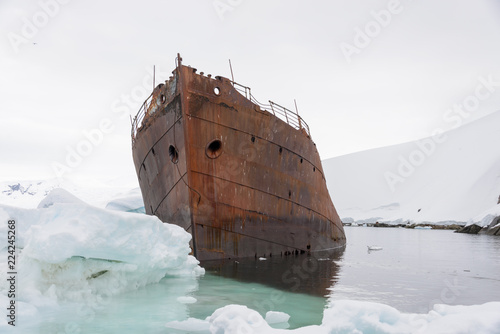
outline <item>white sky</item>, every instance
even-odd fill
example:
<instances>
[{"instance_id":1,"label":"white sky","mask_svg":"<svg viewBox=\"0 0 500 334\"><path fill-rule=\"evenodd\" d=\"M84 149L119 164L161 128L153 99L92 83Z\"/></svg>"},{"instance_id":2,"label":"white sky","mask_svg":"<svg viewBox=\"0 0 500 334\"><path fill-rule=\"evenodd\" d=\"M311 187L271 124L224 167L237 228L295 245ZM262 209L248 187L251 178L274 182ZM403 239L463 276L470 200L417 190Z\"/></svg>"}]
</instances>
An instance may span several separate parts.
<instances>
[{"instance_id":1,"label":"white sky","mask_svg":"<svg viewBox=\"0 0 500 334\"><path fill-rule=\"evenodd\" d=\"M30 1L4 0L0 3L0 154L1 180L49 178L56 176L52 166L54 161L66 166L68 154L85 140L84 132L97 128L104 118L113 128L91 147L88 155L67 168L64 177L124 177L136 181L131 152L129 115L135 115L152 83L149 71L156 65L158 82L166 79L175 66L174 59L178 51L186 64L208 73L230 77L228 58L232 61L236 81L251 87L258 101L272 100L293 110L295 97L301 115L310 126L313 138L323 159L362 150L404 142L428 136L437 128L450 129L454 123L443 119L448 109L474 95L481 79L490 77L497 83L480 103L462 121L467 122L500 109L500 3L494 0L413 0L369 1L353 0L319 1L252 0L114 1L50 0ZM342 43L354 44L357 31L372 28L370 42L348 61L341 48ZM394 11L381 27L372 13L387 13L388 8Z\"/></svg>"}]
</instances>

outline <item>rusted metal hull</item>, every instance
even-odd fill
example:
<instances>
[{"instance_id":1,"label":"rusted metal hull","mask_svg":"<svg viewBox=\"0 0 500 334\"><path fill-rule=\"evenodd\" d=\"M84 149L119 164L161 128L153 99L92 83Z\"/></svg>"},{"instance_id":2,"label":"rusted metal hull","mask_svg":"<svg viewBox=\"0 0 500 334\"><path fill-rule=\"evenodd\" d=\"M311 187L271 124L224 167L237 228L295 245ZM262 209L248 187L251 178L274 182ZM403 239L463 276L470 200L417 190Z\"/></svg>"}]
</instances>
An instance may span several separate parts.
<instances>
[{"instance_id":1,"label":"rusted metal hull","mask_svg":"<svg viewBox=\"0 0 500 334\"><path fill-rule=\"evenodd\" d=\"M151 100L144 103L144 114L136 117L133 128L133 156L147 214L154 214L165 222L177 224L193 235L192 246L195 256L200 260L230 258L280 256L336 248L345 245L345 237L342 225L328 193L319 155L301 118L297 116L295 125L285 112L285 121L258 106L235 89L235 84L226 78L205 76L179 63L173 76L154 90Z\"/></svg>"}]
</instances>

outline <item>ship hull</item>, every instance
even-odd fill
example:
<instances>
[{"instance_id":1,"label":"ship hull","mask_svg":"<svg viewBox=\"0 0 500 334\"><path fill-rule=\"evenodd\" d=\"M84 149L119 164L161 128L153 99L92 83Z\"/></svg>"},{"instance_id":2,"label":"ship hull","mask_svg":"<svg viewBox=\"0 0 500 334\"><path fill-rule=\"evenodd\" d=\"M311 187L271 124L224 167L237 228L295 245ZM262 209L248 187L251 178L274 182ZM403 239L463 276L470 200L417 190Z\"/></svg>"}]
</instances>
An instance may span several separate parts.
<instances>
[{"instance_id":1,"label":"ship hull","mask_svg":"<svg viewBox=\"0 0 500 334\"><path fill-rule=\"evenodd\" d=\"M319 155L313 142L304 130L295 128L271 113L262 109L237 91L231 81L220 77L212 78L195 73L195 69L179 65L170 81L156 88L152 98L152 102L140 127L133 137L133 157L147 213L157 215L162 221L179 225L192 234L192 246L194 254L199 260L208 260L228 258L280 256L338 248L346 244L343 227L328 193Z\"/></svg>"}]
</instances>

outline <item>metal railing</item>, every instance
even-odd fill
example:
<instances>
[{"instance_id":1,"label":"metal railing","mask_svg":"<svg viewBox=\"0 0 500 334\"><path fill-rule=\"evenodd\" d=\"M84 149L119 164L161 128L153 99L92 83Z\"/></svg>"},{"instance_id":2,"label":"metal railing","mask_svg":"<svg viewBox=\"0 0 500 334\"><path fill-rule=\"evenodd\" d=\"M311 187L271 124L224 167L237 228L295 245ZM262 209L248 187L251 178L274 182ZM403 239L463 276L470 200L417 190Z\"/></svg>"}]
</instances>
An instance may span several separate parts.
<instances>
[{"instance_id":1,"label":"metal railing","mask_svg":"<svg viewBox=\"0 0 500 334\"><path fill-rule=\"evenodd\" d=\"M249 100L257 105L265 111L272 113L272 114L296 129L304 131L306 135L310 137L310 133L309 126L297 113L269 100L269 104L264 104L258 101L251 93L251 89L235 82L231 81L234 88ZM133 141L135 140L137 133L140 128L152 101L153 93L151 93L149 97L144 101L137 114L131 121L132 125L131 136Z\"/></svg>"},{"instance_id":2,"label":"metal railing","mask_svg":"<svg viewBox=\"0 0 500 334\"><path fill-rule=\"evenodd\" d=\"M132 138L132 141L134 141L137 134L138 130L142 125L142 121L143 121L146 115L147 110L151 103L152 97L153 97L153 93L151 93L149 97L144 101L137 114L132 120L131 118L132 126L131 134Z\"/></svg>"},{"instance_id":3,"label":"metal railing","mask_svg":"<svg viewBox=\"0 0 500 334\"><path fill-rule=\"evenodd\" d=\"M296 129L305 131L306 135L310 137L310 132L309 127L299 114L288 109L274 102L269 100L269 104L264 104L260 102L252 95L250 87L245 86L237 83L233 81L231 81L235 89L243 95L249 100L257 105L266 111L272 113L272 114Z\"/></svg>"}]
</instances>

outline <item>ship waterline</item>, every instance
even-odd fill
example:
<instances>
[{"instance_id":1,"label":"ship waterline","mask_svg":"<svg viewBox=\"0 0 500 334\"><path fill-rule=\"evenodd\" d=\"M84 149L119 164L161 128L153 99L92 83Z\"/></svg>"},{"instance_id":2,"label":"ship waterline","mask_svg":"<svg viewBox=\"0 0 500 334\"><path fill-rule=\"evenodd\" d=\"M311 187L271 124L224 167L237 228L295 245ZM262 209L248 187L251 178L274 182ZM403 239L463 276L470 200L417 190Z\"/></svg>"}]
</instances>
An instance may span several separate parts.
<instances>
[{"instance_id":1,"label":"ship waterline","mask_svg":"<svg viewBox=\"0 0 500 334\"><path fill-rule=\"evenodd\" d=\"M147 214L157 215L164 222L177 224L192 234L192 247L194 255L200 260L208 260L230 258L279 256L338 248L346 245L342 224L328 193L320 158L306 123L295 113L271 102L268 106L259 105L251 95L250 89L225 78L206 76L191 67L182 65L178 56L177 66L169 80L157 86L134 119L132 130L132 145L133 157Z\"/></svg>"}]
</instances>

